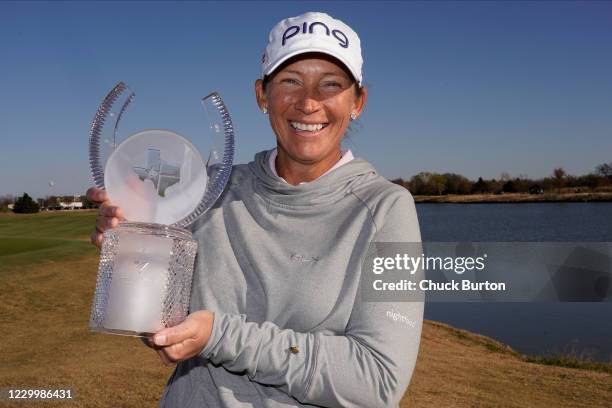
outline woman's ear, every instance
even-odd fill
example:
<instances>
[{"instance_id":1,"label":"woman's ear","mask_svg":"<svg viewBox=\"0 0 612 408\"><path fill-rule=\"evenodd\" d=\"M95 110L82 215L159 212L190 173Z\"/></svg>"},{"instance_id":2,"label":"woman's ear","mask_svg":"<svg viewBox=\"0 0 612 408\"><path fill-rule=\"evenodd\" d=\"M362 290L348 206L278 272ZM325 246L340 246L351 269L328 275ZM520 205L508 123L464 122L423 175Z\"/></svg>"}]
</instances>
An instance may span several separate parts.
<instances>
[{"instance_id":1,"label":"woman's ear","mask_svg":"<svg viewBox=\"0 0 612 408\"><path fill-rule=\"evenodd\" d=\"M356 98L354 111L358 117L359 116L360 116L362 112L365 107L368 95L368 90L366 86L361 87L360 95Z\"/></svg>"},{"instance_id":2,"label":"woman's ear","mask_svg":"<svg viewBox=\"0 0 612 408\"><path fill-rule=\"evenodd\" d=\"M255 89L257 104L260 110L263 111L265 107L266 109L267 107L267 99L264 87L263 86L263 82L261 79L257 79L255 83Z\"/></svg>"}]
</instances>

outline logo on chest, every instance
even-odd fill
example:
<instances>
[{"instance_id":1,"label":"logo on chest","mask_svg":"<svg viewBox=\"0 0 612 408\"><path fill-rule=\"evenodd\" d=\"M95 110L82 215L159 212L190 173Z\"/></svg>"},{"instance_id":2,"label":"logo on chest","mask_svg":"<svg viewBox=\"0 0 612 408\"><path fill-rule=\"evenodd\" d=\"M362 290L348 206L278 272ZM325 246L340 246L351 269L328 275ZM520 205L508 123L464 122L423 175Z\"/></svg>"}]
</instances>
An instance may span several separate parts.
<instances>
[{"instance_id":1,"label":"logo on chest","mask_svg":"<svg viewBox=\"0 0 612 408\"><path fill-rule=\"evenodd\" d=\"M309 256L295 253L291 253L290 258L291 262L306 263L315 262L319 261L319 257L313 256Z\"/></svg>"}]
</instances>

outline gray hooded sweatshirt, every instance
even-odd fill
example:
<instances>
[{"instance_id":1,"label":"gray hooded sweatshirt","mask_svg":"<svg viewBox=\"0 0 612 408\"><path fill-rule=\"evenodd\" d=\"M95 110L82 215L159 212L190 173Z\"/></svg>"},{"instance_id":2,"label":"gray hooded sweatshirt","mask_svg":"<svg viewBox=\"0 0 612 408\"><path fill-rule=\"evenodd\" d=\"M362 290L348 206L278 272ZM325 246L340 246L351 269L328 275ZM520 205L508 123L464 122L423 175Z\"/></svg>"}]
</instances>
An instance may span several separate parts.
<instances>
[{"instance_id":1,"label":"gray hooded sweatshirt","mask_svg":"<svg viewBox=\"0 0 612 408\"><path fill-rule=\"evenodd\" d=\"M193 225L192 230L199 244L190 305L190 312L207 309L215 313L211 337L200 355L178 364L166 386L160 403L161 407L245 407L270 408L311 406L334 407L397 407L409 383L417 357L422 326L423 306L422 302L366 302L361 300L360 285L361 263L371 242L421 242L414 201L408 190L387 181L365 160L357 158L312 182L294 186L273 175L268 166L269 150L257 154L251 163L234 167L229 185L215 206ZM417 324L409 325L404 320L391 317L396 313Z\"/></svg>"}]
</instances>

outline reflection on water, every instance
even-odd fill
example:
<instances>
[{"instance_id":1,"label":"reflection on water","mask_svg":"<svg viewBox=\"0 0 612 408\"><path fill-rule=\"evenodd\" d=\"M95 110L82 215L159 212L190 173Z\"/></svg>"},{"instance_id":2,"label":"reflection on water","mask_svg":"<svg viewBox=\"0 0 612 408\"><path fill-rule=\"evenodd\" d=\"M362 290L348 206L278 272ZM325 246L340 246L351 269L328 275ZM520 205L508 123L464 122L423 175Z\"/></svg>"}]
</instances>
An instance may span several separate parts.
<instances>
[{"instance_id":1,"label":"reflection on water","mask_svg":"<svg viewBox=\"0 0 612 408\"><path fill-rule=\"evenodd\" d=\"M570 302L566 303L427 303L424 317L493 337L526 354L541 354L553 352L567 352L586 353L601 361L612 361L612 302L603 303ZM553 242L612 242L612 203L532 203L468 204L416 204L423 241L454 241Z\"/></svg>"}]
</instances>

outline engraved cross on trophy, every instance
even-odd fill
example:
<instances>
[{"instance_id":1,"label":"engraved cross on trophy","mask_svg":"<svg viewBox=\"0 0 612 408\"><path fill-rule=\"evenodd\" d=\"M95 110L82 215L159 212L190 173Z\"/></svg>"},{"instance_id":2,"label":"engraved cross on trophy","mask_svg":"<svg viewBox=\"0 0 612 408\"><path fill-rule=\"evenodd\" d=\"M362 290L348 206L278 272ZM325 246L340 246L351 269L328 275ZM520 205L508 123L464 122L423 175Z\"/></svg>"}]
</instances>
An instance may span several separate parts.
<instances>
[{"instance_id":1,"label":"engraved cross on trophy","mask_svg":"<svg viewBox=\"0 0 612 408\"><path fill-rule=\"evenodd\" d=\"M187 227L212 207L227 184L233 163L234 137L231 119L218 93L212 93L201 100L210 121L211 147L208 159L205 163L197 150L189 140L169 130L149 129L132 134L118 144L117 136L119 123L124 112L134 98L134 93L121 81L108 94L98 109L91 125L89 151L91 173L96 186L107 191L112 202L122 208L127 221L105 232L89 326L93 331L132 336L147 336L167 327L175 326L184 320L188 313L192 278L197 245Z\"/></svg>"}]
</instances>

